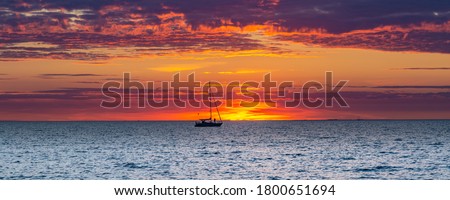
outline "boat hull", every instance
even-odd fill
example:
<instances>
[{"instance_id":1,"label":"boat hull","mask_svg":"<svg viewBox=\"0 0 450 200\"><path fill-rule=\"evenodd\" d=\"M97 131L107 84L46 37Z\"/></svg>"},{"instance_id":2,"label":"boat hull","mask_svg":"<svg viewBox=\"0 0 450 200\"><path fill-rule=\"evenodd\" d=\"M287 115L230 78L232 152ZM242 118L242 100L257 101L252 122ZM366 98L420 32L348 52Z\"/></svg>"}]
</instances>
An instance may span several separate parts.
<instances>
[{"instance_id":1,"label":"boat hull","mask_svg":"<svg viewBox=\"0 0 450 200\"><path fill-rule=\"evenodd\" d=\"M202 123L197 123L196 122L195 127L219 127L223 124L221 122L215 123L204 122Z\"/></svg>"}]
</instances>

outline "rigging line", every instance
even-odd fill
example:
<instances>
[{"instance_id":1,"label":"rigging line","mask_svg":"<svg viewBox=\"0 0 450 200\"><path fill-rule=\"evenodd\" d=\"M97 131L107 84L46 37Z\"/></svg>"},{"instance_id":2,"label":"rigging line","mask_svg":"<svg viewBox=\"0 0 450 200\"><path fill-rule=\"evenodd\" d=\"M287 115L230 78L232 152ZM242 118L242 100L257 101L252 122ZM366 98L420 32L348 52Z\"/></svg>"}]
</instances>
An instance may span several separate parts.
<instances>
[{"instance_id":1,"label":"rigging line","mask_svg":"<svg viewBox=\"0 0 450 200\"><path fill-rule=\"evenodd\" d=\"M209 101L210 107L209 105L210 109L210 118L208 119L212 120L212 107L211 102L212 104L211 99L211 93L210 89L211 91L210 85L211 87L211 83L209 81L209 86L208 90L209 96Z\"/></svg>"},{"instance_id":2,"label":"rigging line","mask_svg":"<svg viewBox=\"0 0 450 200\"><path fill-rule=\"evenodd\" d=\"M209 95L210 93L210 106L211 104L211 100L213 100L216 108L217 114L218 112L219 120L222 122L221 116L219 110L218 111L217 100L216 102L213 95L210 91ZM210 81L209 84L210 86Z\"/></svg>"},{"instance_id":3,"label":"rigging line","mask_svg":"<svg viewBox=\"0 0 450 200\"><path fill-rule=\"evenodd\" d=\"M222 123L222 121L219 110L218 111L217 101L215 101L213 95L212 98L214 101L214 102L216 109L217 112L220 120Z\"/></svg>"}]
</instances>

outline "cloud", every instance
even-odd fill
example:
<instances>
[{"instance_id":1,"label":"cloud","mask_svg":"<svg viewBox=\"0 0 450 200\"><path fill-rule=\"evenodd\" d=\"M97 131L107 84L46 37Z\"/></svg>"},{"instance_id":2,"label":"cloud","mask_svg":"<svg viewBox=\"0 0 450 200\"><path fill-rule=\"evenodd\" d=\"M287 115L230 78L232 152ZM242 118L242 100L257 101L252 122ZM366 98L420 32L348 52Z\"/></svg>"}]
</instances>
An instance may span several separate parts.
<instances>
[{"instance_id":1,"label":"cloud","mask_svg":"<svg viewBox=\"0 0 450 200\"><path fill-rule=\"evenodd\" d=\"M47 79L52 78L69 77L98 77L103 76L105 75L93 74L72 74L61 73L57 74L40 74L39 77L42 78Z\"/></svg>"},{"instance_id":2,"label":"cloud","mask_svg":"<svg viewBox=\"0 0 450 200\"><path fill-rule=\"evenodd\" d=\"M428 67L430 68L422 67L412 67L408 68L396 68L392 70L450 70L450 67Z\"/></svg>"},{"instance_id":3,"label":"cloud","mask_svg":"<svg viewBox=\"0 0 450 200\"><path fill-rule=\"evenodd\" d=\"M404 27L390 26L386 26L378 27L373 29L359 30L341 34L320 33L296 33L284 34L277 36L278 39L286 41L290 41L298 43L302 43L319 45L327 47L345 47L352 48L375 49L389 51L406 51L431 52L450 53L447 42L450 37L450 21L443 24L431 24L425 23L418 25L412 25Z\"/></svg>"},{"instance_id":4,"label":"cloud","mask_svg":"<svg viewBox=\"0 0 450 200\"><path fill-rule=\"evenodd\" d=\"M345 88L360 88L365 89L363 88L383 89L450 89L450 85L385 85L383 86L345 86Z\"/></svg>"},{"instance_id":5,"label":"cloud","mask_svg":"<svg viewBox=\"0 0 450 200\"><path fill-rule=\"evenodd\" d=\"M164 118L169 120L188 119L196 119L199 109L187 107L182 109L172 106L163 109L165 113L174 113L169 116L161 113L161 109L137 109L136 102L137 91L132 89L132 108L128 109L119 108L115 109L104 109L99 106L100 102L105 99L99 88L63 88L59 89L25 92L17 91L0 93L0 120L39 120L43 119L50 120L110 120L115 119L119 120L134 119L139 120ZM367 116L373 118L447 118L450 111L450 92L423 93L385 92L348 91L340 93L350 106L349 108L342 108L338 107L328 108L308 109L303 106L295 108L269 108L263 105L253 108L221 108L221 112L229 119L250 119L246 117L252 116L256 119L302 119L304 115L315 116L315 118L350 118L356 116ZM312 93L310 98L323 98L323 93ZM234 101L232 105L238 105L238 101ZM140 94L148 91L139 91ZM157 115L148 114L157 112ZM292 99L283 99L290 101Z\"/></svg>"},{"instance_id":6,"label":"cloud","mask_svg":"<svg viewBox=\"0 0 450 200\"><path fill-rule=\"evenodd\" d=\"M17 78L13 77L7 77L10 75L6 74L0 73L0 81L6 81L13 80L17 80Z\"/></svg>"},{"instance_id":7,"label":"cloud","mask_svg":"<svg viewBox=\"0 0 450 200\"><path fill-rule=\"evenodd\" d=\"M10 102L12 103L18 101L27 101L32 107L34 103L33 99L34 100L39 100L37 99L46 100L50 100L55 102L67 100L82 100L99 99L101 98L100 89L90 88L66 88L68 89L48 90L28 92L22 92L18 91L14 92L6 92L0 93L0 101ZM52 106L51 104L47 106Z\"/></svg>"},{"instance_id":8,"label":"cloud","mask_svg":"<svg viewBox=\"0 0 450 200\"><path fill-rule=\"evenodd\" d=\"M13 80L17 80L17 78L6 78L0 77L0 81L6 81Z\"/></svg>"},{"instance_id":9,"label":"cloud","mask_svg":"<svg viewBox=\"0 0 450 200\"><path fill-rule=\"evenodd\" d=\"M101 84L101 82L93 81L78 81L73 83L87 84Z\"/></svg>"},{"instance_id":10,"label":"cloud","mask_svg":"<svg viewBox=\"0 0 450 200\"><path fill-rule=\"evenodd\" d=\"M445 85L443 86L376 86L372 88L392 89L450 89L450 84L449 86L445 86Z\"/></svg>"},{"instance_id":11,"label":"cloud","mask_svg":"<svg viewBox=\"0 0 450 200\"><path fill-rule=\"evenodd\" d=\"M214 51L228 51L263 50L270 53L279 54L287 53L282 49L252 37L252 32L265 31L276 39L332 47L366 48L393 51L413 51L449 53L448 47L450 12L450 6L446 1L398 0L323 0L309 1L287 0L246 0L212 1L197 0L181 1L145 0L127 1L94 1L83 0L72 2L53 0L36 1L32 0L19 1L0 1L0 59L10 61L33 58L66 59L94 61L122 57L146 55L164 55L173 53Z\"/></svg>"},{"instance_id":12,"label":"cloud","mask_svg":"<svg viewBox=\"0 0 450 200\"><path fill-rule=\"evenodd\" d=\"M444 23L448 20L450 12L448 13L450 5L445 2L428 2L417 0L369 0L365 1L355 0L324 0L308 1L286 0L279 3L277 18L282 19L281 26L285 26L292 29L305 27L328 30L327 32L336 34L354 31L355 30L365 30L388 25L395 26L401 26L413 24L419 24L423 22L440 23ZM436 17L433 12L442 13Z\"/></svg>"},{"instance_id":13,"label":"cloud","mask_svg":"<svg viewBox=\"0 0 450 200\"><path fill-rule=\"evenodd\" d=\"M77 77L84 76L101 76L103 75L93 74L42 74L39 76L73 76Z\"/></svg>"}]
</instances>

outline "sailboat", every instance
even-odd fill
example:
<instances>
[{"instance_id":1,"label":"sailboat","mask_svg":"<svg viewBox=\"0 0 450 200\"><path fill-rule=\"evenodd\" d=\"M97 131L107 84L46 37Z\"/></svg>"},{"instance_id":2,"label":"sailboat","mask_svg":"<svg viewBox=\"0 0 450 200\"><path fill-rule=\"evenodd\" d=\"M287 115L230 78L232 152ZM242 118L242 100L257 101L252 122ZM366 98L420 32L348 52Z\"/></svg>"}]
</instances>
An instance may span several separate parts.
<instances>
[{"instance_id":1,"label":"sailboat","mask_svg":"<svg viewBox=\"0 0 450 200\"><path fill-rule=\"evenodd\" d=\"M210 91L210 87L211 85L209 81L209 86L208 90L209 96L209 101L210 113L209 118L205 119L198 119L200 120L195 122L195 127L220 127L223 123L218 109L216 101L214 101L214 102L219 119L219 121L216 121L215 117L213 120L212 115L212 105L213 97Z\"/></svg>"}]
</instances>

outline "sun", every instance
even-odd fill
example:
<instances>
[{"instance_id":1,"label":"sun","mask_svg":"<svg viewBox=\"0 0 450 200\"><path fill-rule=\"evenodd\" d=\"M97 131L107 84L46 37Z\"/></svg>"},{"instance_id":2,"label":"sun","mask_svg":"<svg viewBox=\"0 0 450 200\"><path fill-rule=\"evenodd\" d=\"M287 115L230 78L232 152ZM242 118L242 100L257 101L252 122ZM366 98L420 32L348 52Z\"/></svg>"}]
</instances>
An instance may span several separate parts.
<instances>
[{"instance_id":1,"label":"sun","mask_svg":"<svg viewBox=\"0 0 450 200\"><path fill-rule=\"evenodd\" d=\"M285 120L290 118L287 116L276 114L266 113L259 108L237 108L235 109L230 109L226 111L222 114L222 119L227 120L235 121L242 120Z\"/></svg>"}]
</instances>

